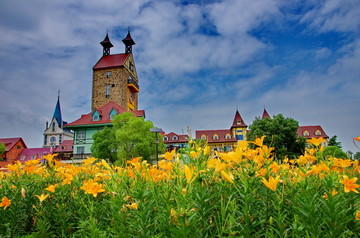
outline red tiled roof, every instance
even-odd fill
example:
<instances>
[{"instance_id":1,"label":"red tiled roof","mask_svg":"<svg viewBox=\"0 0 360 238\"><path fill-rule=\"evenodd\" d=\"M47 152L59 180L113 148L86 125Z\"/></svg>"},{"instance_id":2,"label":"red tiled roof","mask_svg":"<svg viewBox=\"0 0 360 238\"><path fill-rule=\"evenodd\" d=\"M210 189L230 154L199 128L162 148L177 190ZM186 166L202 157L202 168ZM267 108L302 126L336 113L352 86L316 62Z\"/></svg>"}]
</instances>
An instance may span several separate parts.
<instances>
[{"instance_id":1,"label":"red tiled roof","mask_svg":"<svg viewBox=\"0 0 360 238\"><path fill-rule=\"evenodd\" d=\"M63 126L66 128L70 128L74 126L79 126L83 125L83 126L87 125L106 124L111 124L110 113L112 109L116 110L117 114L122 114L120 113L128 112L122 107L114 102L110 102L105 105L95 110L97 110L100 116L100 120L96 121L93 121L92 118L93 111L87 114L83 115L77 120L67 124ZM137 117L143 117L145 114L144 110L139 110L135 111L130 111Z\"/></svg>"},{"instance_id":2,"label":"red tiled roof","mask_svg":"<svg viewBox=\"0 0 360 238\"><path fill-rule=\"evenodd\" d=\"M321 137L325 138L329 138L329 137L325 132L320 125L316 125L318 126L299 126L297 132L298 137L304 136L304 137L308 139L313 138L317 138ZM306 131L310 134L307 136L305 136L304 133ZM315 135L316 131L319 131L320 133L320 135Z\"/></svg>"},{"instance_id":3,"label":"red tiled roof","mask_svg":"<svg viewBox=\"0 0 360 238\"><path fill-rule=\"evenodd\" d=\"M26 148L26 145L22 138L20 137L16 138L4 138L0 139L0 143L6 144L5 145L6 147L5 152L6 152L10 151L13 146L20 140L22 141Z\"/></svg>"},{"instance_id":4,"label":"red tiled roof","mask_svg":"<svg viewBox=\"0 0 360 238\"><path fill-rule=\"evenodd\" d=\"M69 152L73 151L73 140L64 140L60 145L55 148L54 153L63 152Z\"/></svg>"},{"instance_id":5,"label":"red tiled roof","mask_svg":"<svg viewBox=\"0 0 360 238\"><path fill-rule=\"evenodd\" d=\"M247 126L244 122L239 112L237 111L239 110L237 110L235 115L233 123L231 128L243 127L247 127Z\"/></svg>"},{"instance_id":6,"label":"red tiled roof","mask_svg":"<svg viewBox=\"0 0 360 238\"><path fill-rule=\"evenodd\" d=\"M214 143L219 142L217 143L230 142L234 142L238 141L236 139L232 137L232 131L228 129L226 130L197 130L196 133L196 139L201 139L202 136L205 135L209 143ZM218 135L219 139L213 139L214 134L215 135ZM225 135L230 134L230 139L226 139Z\"/></svg>"},{"instance_id":7,"label":"red tiled roof","mask_svg":"<svg viewBox=\"0 0 360 238\"><path fill-rule=\"evenodd\" d=\"M18 160L21 162L23 162L34 159L43 159L42 156L49 154L51 154L51 148L26 148L28 149L24 149L20 154L17 159Z\"/></svg>"},{"instance_id":8,"label":"red tiled roof","mask_svg":"<svg viewBox=\"0 0 360 238\"><path fill-rule=\"evenodd\" d=\"M101 58L100 59L93 68L93 70L95 70L109 68L123 66L129 54L123 53L125 54L120 54L106 55Z\"/></svg>"},{"instance_id":9,"label":"red tiled roof","mask_svg":"<svg viewBox=\"0 0 360 238\"><path fill-rule=\"evenodd\" d=\"M187 143L188 141L188 135L180 135L173 132L171 132L167 134L165 133L163 136L163 137L166 136L168 137L168 140L164 140L162 141L166 144L171 143ZM173 137L176 136L178 137L178 140L173 140Z\"/></svg>"}]
</instances>

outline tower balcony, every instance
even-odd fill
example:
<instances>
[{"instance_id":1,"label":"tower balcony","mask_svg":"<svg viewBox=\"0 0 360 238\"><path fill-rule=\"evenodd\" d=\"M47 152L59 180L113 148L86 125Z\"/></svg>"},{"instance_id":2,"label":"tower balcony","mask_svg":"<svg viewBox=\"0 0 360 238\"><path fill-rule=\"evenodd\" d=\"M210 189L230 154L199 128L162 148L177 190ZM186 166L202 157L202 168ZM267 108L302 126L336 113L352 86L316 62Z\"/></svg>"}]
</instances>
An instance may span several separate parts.
<instances>
[{"instance_id":1,"label":"tower balcony","mask_svg":"<svg viewBox=\"0 0 360 238\"><path fill-rule=\"evenodd\" d=\"M131 89L137 92L141 91L139 90L139 86L137 82L132 78L129 78L128 81L127 86Z\"/></svg>"}]
</instances>

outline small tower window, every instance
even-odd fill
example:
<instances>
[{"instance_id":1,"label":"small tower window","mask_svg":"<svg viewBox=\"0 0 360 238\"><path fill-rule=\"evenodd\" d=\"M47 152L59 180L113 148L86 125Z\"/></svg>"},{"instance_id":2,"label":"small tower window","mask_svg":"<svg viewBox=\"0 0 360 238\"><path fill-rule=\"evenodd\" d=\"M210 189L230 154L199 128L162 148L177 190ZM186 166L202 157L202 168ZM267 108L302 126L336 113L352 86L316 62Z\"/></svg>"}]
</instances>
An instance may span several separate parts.
<instances>
[{"instance_id":1,"label":"small tower window","mask_svg":"<svg viewBox=\"0 0 360 238\"><path fill-rule=\"evenodd\" d=\"M132 71L134 71L134 66L130 61L129 65L129 69Z\"/></svg>"},{"instance_id":2,"label":"small tower window","mask_svg":"<svg viewBox=\"0 0 360 238\"><path fill-rule=\"evenodd\" d=\"M111 71L106 71L106 77L109 78L111 77Z\"/></svg>"},{"instance_id":3,"label":"small tower window","mask_svg":"<svg viewBox=\"0 0 360 238\"><path fill-rule=\"evenodd\" d=\"M108 98L110 97L110 91L111 85L106 85L105 90L105 97Z\"/></svg>"},{"instance_id":4,"label":"small tower window","mask_svg":"<svg viewBox=\"0 0 360 238\"><path fill-rule=\"evenodd\" d=\"M52 125L52 130L54 133L55 129L55 122L53 122Z\"/></svg>"}]
</instances>

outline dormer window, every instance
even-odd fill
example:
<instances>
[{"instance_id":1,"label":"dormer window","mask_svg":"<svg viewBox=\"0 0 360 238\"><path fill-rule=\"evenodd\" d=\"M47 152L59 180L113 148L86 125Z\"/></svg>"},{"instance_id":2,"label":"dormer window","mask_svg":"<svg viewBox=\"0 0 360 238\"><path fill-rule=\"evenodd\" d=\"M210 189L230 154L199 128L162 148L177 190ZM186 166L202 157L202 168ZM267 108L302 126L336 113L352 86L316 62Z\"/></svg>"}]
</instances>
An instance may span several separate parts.
<instances>
[{"instance_id":1,"label":"dormer window","mask_svg":"<svg viewBox=\"0 0 360 238\"><path fill-rule=\"evenodd\" d=\"M100 115L97 110L95 110L92 115L92 121L99 121L100 119Z\"/></svg>"},{"instance_id":2,"label":"dormer window","mask_svg":"<svg viewBox=\"0 0 360 238\"><path fill-rule=\"evenodd\" d=\"M315 133L316 136L321 136L321 133L318 129Z\"/></svg>"},{"instance_id":3,"label":"dormer window","mask_svg":"<svg viewBox=\"0 0 360 238\"><path fill-rule=\"evenodd\" d=\"M177 141L179 139L178 136L174 135L172 138L172 140Z\"/></svg>"},{"instance_id":4,"label":"dormer window","mask_svg":"<svg viewBox=\"0 0 360 238\"><path fill-rule=\"evenodd\" d=\"M109 78L111 77L111 71L106 71L106 77Z\"/></svg>"},{"instance_id":5,"label":"dormer window","mask_svg":"<svg viewBox=\"0 0 360 238\"><path fill-rule=\"evenodd\" d=\"M201 139L206 140L207 139L206 135L202 135L201 138Z\"/></svg>"},{"instance_id":6,"label":"dormer window","mask_svg":"<svg viewBox=\"0 0 360 238\"><path fill-rule=\"evenodd\" d=\"M241 121L239 119L237 122L237 125L241 125Z\"/></svg>"},{"instance_id":7,"label":"dormer window","mask_svg":"<svg viewBox=\"0 0 360 238\"><path fill-rule=\"evenodd\" d=\"M225 137L225 139L231 139L231 135L230 134L226 134Z\"/></svg>"},{"instance_id":8,"label":"dormer window","mask_svg":"<svg viewBox=\"0 0 360 238\"><path fill-rule=\"evenodd\" d=\"M309 132L308 131L304 131L303 134L305 136L309 136Z\"/></svg>"},{"instance_id":9,"label":"dormer window","mask_svg":"<svg viewBox=\"0 0 360 238\"><path fill-rule=\"evenodd\" d=\"M219 137L216 133L214 136L213 134L213 139L216 140L220 139L219 138Z\"/></svg>"},{"instance_id":10,"label":"dormer window","mask_svg":"<svg viewBox=\"0 0 360 238\"><path fill-rule=\"evenodd\" d=\"M111 120L113 120L114 116L117 115L117 111L113 108L112 108L109 114L110 121Z\"/></svg>"},{"instance_id":11,"label":"dormer window","mask_svg":"<svg viewBox=\"0 0 360 238\"><path fill-rule=\"evenodd\" d=\"M164 136L163 139L163 141L168 141L168 137L166 136Z\"/></svg>"}]
</instances>

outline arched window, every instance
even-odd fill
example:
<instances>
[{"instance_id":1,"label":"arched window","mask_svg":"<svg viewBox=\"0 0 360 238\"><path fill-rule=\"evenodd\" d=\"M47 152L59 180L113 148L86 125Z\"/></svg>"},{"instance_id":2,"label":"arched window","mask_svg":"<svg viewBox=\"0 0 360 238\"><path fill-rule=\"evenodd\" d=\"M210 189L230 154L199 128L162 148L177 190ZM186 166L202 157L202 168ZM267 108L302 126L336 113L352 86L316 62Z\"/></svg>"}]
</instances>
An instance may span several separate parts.
<instances>
[{"instance_id":1,"label":"arched window","mask_svg":"<svg viewBox=\"0 0 360 238\"><path fill-rule=\"evenodd\" d=\"M321 136L321 133L318 129L315 133L316 136Z\"/></svg>"},{"instance_id":2,"label":"arched window","mask_svg":"<svg viewBox=\"0 0 360 238\"><path fill-rule=\"evenodd\" d=\"M216 133L214 136L213 134L213 139L216 140L220 139L219 138L219 137Z\"/></svg>"},{"instance_id":3,"label":"arched window","mask_svg":"<svg viewBox=\"0 0 360 238\"><path fill-rule=\"evenodd\" d=\"M231 135L230 134L226 134L225 137L225 139L231 139Z\"/></svg>"},{"instance_id":4,"label":"arched window","mask_svg":"<svg viewBox=\"0 0 360 238\"><path fill-rule=\"evenodd\" d=\"M168 141L168 137L166 136L164 136L163 139L163 141Z\"/></svg>"},{"instance_id":5,"label":"arched window","mask_svg":"<svg viewBox=\"0 0 360 238\"><path fill-rule=\"evenodd\" d=\"M172 138L172 140L177 141L178 140L178 136L174 135Z\"/></svg>"},{"instance_id":6,"label":"arched window","mask_svg":"<svg viewBox=\"0 0 360 238\"><path fill-rule=\"evenodd\" d=\"M305 136L309 136L309 132L307 130L303 132L304 137Z\"/></svg>"},{"instance_id":7,"label":"arched window","mask_svg":"<svg viewBox=\"0 0 360 238\"><path fill-rule=\"evenodd\" d=\"M202 135L201 138L201 139L206 140L207 139L206 135Z\"/></svg>"}]
</instances>

